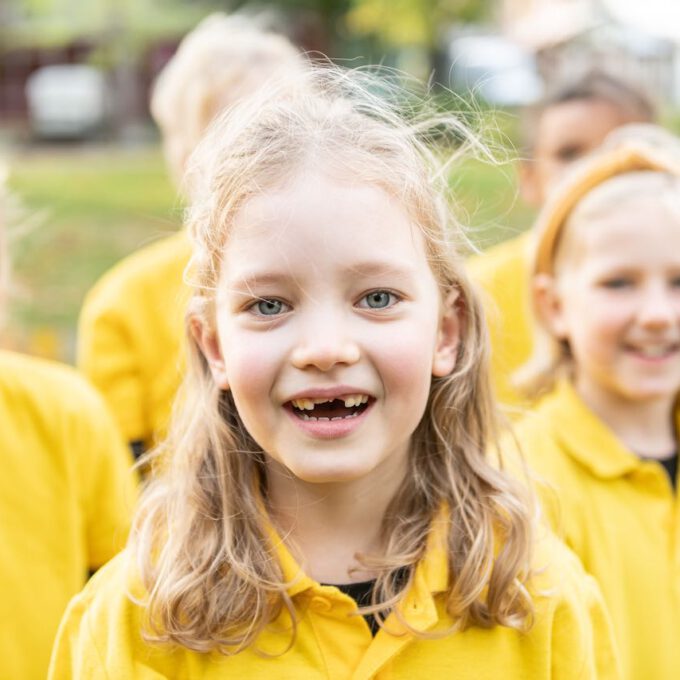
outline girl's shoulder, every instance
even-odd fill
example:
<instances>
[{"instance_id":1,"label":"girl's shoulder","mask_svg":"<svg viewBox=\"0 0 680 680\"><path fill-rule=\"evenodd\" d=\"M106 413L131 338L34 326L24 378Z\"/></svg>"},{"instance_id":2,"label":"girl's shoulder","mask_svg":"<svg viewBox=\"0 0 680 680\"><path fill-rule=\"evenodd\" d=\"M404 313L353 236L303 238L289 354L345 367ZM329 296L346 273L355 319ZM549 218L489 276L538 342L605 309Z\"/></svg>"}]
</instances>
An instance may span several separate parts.
<instances>
[{"instance_id":1,"label":"girl's shoulder","mask_svg":"<svg viewBox=\"0 0 680 680\"><path fill-rule=\"evenodd\" d=\"M72 628L81 626L94 633L104 626L116 628L115 620L120 617L130 622L139 618L142 610L139 603L143 601L146 593L136 573L131 553L126 548L109 561L93 575L80 593L71 599L61 626L68 624Z\"/></svg>"},{"instance_id":2,"label":"girl's shoulder","mask_svg":"<svg viewBox=\"0 0 680 680\"><path fill-rule=\"evenodd\" d=\"M82 591L71 600L61 622L54 647L48 676L49 680L73 679L103 680L112 677L143 678L160 676L145 674L144 669L153 667L163 674L159 677L174 677L173 666L177 661L174 649L148 646L141 637L144 609L142 605L146 593L137 576L131 554L125 549L96 572Z\"/></svg>"},{"instance_id":3,"label":"girl's shoulder","mask_svg":"<svg viewBox=\"0 0 680 680\"><path fill-rule=\"evenodd\" d=\"M23 429L24 435L48 433L55 438L63 439L67 433L74 438L73 432L101 429L107 437L111 435L113 426L101 396L83 376L72 367L53 361L3 350L0 353L0 418L10 417L13 421L10 426L14 429ZM26 423L31 422L30 428Z\"/></svg>"},{"instance_id":4,"label":"girl's shoulder","mask_svg":"<svg viewBox=\"0 0 680 680\"><path fill-rule=\"evenodd\" d=\"M576 555L546 527L538 529L532 566L533 572L529 587L535 608L535 626L540 637L540 631L549 632L555 672L554 677L574 677L613 678L620 677L620 668L610 616L598 583L584 568ZM582 669L582 674L570 676L578 668Z\"/></svg>"},{"instance_id":5,"label":"girl's shoulder","mask_svg":"<svg viewBox=\"0 0 680 680\"><path fill-rule=\"evenodd\" d=\"M602 601L600 589L595 579L586 572L579 558L548 526L541 524L535 528L535 541L532 562L532 576L529 583L529 589L535 601L541 607L557 608L575 603L588 605ZM552 600L548 605L542 605L543 600Z\"/></svg>"}]
</instances>

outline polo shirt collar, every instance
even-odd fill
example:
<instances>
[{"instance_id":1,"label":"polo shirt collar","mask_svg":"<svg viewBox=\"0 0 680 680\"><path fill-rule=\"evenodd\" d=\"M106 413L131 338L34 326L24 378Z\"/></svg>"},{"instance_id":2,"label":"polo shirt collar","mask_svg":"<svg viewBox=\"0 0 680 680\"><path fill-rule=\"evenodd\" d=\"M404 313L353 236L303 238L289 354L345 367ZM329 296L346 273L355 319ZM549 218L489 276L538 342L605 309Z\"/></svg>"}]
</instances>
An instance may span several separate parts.
<instances>
[{"instance_id":1,"label":"polo shirt collar","mask_svg":"<svg viewBox=\"0 0 680 680\"><path fill-rule=\"evenodd\" d=\"M450 514L444 505L436 515L431 525L427 540L425 554L416 567L412 585L400 606L405 620L415 628L423 630L432 626L438 619L433 594L445 591L448 586L449 573L448 560L448 533L450 526ZM308 590L318 590L324 587L307 575L295 559L270 521L267 519L267 531L281 568L288 595L292 598Z\"/></svg>"},{"instance_id":2,"label":"polo shirt collar","mask_svg":"<svg viewBox=\"0 0 680 680\"><path fill-rule=\"evenodd\" d=\"M572 457L598 477L610 479L623 476L631 472L640 465L641 460L619 440L611 429L584 403L569 380L562 380L552 394L545 398L544 405L549 414L554 429L565 451Z\"/></svg>"}]
</instances>

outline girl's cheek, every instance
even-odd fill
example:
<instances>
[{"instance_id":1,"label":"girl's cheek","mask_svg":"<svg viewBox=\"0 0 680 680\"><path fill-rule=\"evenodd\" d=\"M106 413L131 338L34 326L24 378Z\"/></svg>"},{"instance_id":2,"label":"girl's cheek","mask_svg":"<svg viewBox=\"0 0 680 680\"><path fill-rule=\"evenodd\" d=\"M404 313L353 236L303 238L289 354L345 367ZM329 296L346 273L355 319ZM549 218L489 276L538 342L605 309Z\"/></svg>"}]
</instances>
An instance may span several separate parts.
<instances>
[{"instance_id":1,"label":"girl's cheek","mask_svg":"<svg viewBox=\"0 0 680 680\"><path fill-rule=\"evenodd\" d=\"M281 343L276 341L274 334L264 333L238 335L232 338L225 349L225 356L230 376L231 389L248 392L261 391L263 384L271 380L281 362L283 351Z\"/></svg>"},{"instance_id":2,"label":"girl's cheek","mask_svg":"<svg viewBox=\"0 0 680 680\"><path fill-rule=\"evenodd\" d=\"M391 329L388 337L384 337L380 342L371 348L371 354L376 366L387 389L392 385L395 389L403 390L405 385L410 385L409 389L415 389L417 385L424 389L429 389L435 340L434 333L428 333L426 327L413 328Z\"/></svg>"}]
</instances>

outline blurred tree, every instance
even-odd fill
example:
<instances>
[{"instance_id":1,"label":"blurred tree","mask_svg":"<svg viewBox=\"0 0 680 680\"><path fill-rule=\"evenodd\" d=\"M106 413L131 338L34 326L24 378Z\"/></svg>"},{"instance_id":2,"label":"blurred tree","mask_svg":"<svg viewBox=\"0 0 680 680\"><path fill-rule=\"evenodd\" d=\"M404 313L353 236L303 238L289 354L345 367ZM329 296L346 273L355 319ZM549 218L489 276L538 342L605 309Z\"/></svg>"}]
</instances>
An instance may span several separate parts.
<instances>
[{"instance_id":1,"label":"blurred tree","mask_svg":"<svg viewBox=\"0 0 680 680\"><path fill-rule=\"evenodd\" d=\"M343 20L350 8L352 0L236 0L231 3L230 9L239 9L248 11L254 14L273 9L281 13L287 20L287 27L277 26L278 30L284 30L296 42L309 50L317 50L326 54L335 55L342 53L341 37Z\"/></svg>"},{"instance_id":2,"label":"blurred tree","mask_svg":"<svg viewBox=\"0 0 680 680\"><path fill-rule=\"evenodd\" d=\"M386 47L401 48L419 48L425 53L430 71L437 65L443 32L452 24L480 22L491 18L494 0L350 0L351 6L346 18L349 31L361 35L375 35Z\"/></svg>"}]
</instances>

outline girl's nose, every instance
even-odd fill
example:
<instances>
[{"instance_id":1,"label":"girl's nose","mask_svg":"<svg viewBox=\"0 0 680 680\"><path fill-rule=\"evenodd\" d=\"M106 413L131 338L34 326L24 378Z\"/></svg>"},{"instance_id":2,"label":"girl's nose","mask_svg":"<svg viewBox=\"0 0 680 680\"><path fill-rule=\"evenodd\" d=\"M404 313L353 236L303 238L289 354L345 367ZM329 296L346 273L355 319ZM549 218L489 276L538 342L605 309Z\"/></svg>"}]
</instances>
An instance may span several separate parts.
<instances>
[{"instance_id":1,"label":"girl's nose","mask_svg":"<svg viewBox=\"0 0 680 680\"><path fill-rule=\"evenodd\" d=\"M358 343L348 338L335 324L329 324L325 327L315 324L293 350L292 357L292 364L299 369L314 367L322 371L328 371L338 365L351 365L359 361L361 355Z\"/></svg>"},{"instance_id":2,"label":"girl's nose","mask_svg":"<svg viewBox=\"0 0 680 680\"><path fill-rule=\"evenodd\" d=\"M664 327L671 325L680 321L680 296L677 291L670 290L665 286L652 286L647 292L639 311L639 322L643 325L649 327Z\"/></svg>"}]
</instances>

